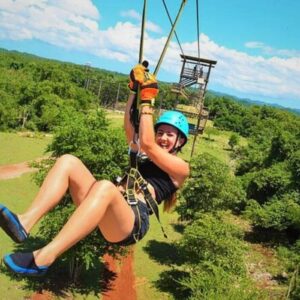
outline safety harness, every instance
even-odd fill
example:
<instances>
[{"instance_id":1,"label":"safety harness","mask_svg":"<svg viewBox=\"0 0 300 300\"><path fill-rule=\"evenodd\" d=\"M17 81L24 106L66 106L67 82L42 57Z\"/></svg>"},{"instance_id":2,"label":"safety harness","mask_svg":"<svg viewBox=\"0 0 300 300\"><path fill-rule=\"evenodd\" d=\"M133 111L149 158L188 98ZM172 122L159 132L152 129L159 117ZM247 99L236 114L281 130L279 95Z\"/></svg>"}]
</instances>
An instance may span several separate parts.
<instances>
[{"instance_id":1,"label":"safety harness","mask_svg":"<svg viewBox=\"0 0 300 300\"><path fill-rule=\"evenodd\" d=\"M117 183L120 184L126 180L126 183L124 197L128 204L130 205L134 212L135 216L138 220L138 232L135 237L136 240L138 240L139 233L141 229L141 221L139 209L138 205L138 201L140 201L136 196L136 192L141 192L148 206L152 212L156 217L161 227L164 237L167 238L165 231L161 223L159 215L159 210L158 205L156 201L153 197L148 188L148 184L146 180L142 176L138 170L137 165L140 158L139 154L135 152L130 151L129 155L130 157L130 166L128 170L122 178L117 179Z\"/></svg>"}]
</instances>

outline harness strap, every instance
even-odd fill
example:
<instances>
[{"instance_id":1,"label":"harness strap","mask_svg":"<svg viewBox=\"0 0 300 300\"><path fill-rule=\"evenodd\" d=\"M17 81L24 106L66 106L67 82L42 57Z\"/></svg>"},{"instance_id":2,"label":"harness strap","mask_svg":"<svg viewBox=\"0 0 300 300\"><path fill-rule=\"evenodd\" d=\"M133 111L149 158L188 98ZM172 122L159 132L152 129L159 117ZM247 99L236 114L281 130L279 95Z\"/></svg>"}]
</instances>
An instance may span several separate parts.
<instances>
[{"instance_id":1,"label":"harness strap","mask_svg":"<svg viewBox=\"0 0 300 300\"><path fill-rule=\"evenodd\" d=\"M148 188L147 183L141 175L137 169L132 167L127 174L126 195L126 199L129 205L134 206L136 206L139 200L137 199L135 195L135 191L140 190L143 194L146 201L151 210L155 215L160 225L165 238L167 238L167 236L159 218L159 212L158 205L156 201L152 196Z\"/></svg>"},{"instance_id":2,"label":"harness strap","mask_svg":"<svg viewBox=\"0 0 300 300\"><path fill-rule=\"evenodd\" d=\"M137 232L133 234L133 238L134 238L136 242L140 240L141 221L141 218L139 209L137 205L131 205L131 207L133 211L135 216L135 221L136 219L138 220L137 225L138 223L138 228ZM126 196L125 197L126 199Z\"/></svg>"},{"instance_id":3,"label":"harness strap","mask_svg":"<svg viewBox=\"0 0 300 300\"><path fill-rule=\"evenodd\" d=\"M121 185L126 179L126 191L122 193L125 199L130 206L134 213L135 217L134 227L137 223L138 228L137 232L133 234L133 238L134 238L136 242L140 239L139 236L140 236L141 224L141 217L138 205L138 201L135 196L133 188L128 189L128 182L129 184L128 176L128 172L126 171L125 175L121 176L117 176L117 177L114 182L117 186Z\"/></svg>"}]
</instances>

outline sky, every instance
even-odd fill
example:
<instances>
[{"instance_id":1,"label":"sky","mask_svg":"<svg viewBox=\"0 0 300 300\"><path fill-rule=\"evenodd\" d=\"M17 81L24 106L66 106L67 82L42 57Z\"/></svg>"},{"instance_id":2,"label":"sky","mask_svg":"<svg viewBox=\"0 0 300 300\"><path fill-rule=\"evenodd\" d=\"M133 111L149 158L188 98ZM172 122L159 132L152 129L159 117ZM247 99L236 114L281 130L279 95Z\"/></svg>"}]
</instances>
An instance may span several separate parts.
<instances>
[{"instance_id":1,"label":"sky","mask_svg":"<svg viewBox=\"0 0 300 300\"><path fill-rule=\"evenodd\" d=\"M207 59L216 60L217 64L210 74L208 89L242 98L262 101L270 104L275 103L285 107L300 108L300 0L198 0L199 18L199 26L197 31L197 0L187 0L176 29L177 35L185 55L198 56L198 30L200 45L200 56ZM141 17L144 0L118 0L112 1L94 0L0 0L0 48L30 53L44 57L81 64L90 64L94 67L126 73L138 62L141 25ZM144 58L150 61L150 70L154 70L170 30L170 23L163 5L163 0L148 0L146 28L144 46ZM159 81L178 82L181 68L180 49L174 36L169 46L157 77ZM178 0L164 0L174 21L182 1Z\"/></svg>"}]
</instances>

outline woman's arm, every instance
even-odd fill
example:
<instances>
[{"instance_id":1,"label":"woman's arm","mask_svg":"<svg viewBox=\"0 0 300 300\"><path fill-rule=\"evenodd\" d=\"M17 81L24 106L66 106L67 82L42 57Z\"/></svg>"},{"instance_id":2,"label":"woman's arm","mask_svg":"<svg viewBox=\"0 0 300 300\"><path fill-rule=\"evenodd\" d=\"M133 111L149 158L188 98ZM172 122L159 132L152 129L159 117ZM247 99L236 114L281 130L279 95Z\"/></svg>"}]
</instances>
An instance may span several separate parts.
<instances>
[{"instance_id":1,"label":"woman's arm","mask_svg":"<svg viewBox=\"0 0 300 300\"><path fill-rule=\"evenodd\" d=\"M153 108L148 105L140 107L140 120L139 135L141 146L151 160L158 166L172 177L178 184L180 186L189 174L189 165L183 160L175 155L171 154L167 152L159 146L157 144L155 141L155 135L153 123Z\"/></svg>"}]
</instances>

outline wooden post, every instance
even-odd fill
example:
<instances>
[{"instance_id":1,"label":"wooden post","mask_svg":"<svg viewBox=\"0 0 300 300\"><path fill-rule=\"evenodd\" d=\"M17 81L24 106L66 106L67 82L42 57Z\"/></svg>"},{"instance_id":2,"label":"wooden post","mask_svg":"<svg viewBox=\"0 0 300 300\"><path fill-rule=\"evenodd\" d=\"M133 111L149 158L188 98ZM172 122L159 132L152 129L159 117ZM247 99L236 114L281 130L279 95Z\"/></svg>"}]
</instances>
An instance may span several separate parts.
<instances>
[{"instance_id":1,"label":"wooden post","mask_svg":"<svg viewBox=\"0 0 300 300\"><path fill-rule=\"evenodd\" d=\"M113 106L113 110L115 110L118 102L120 89L120 83L118 83L118 87L117 92L116 99Z\"/></svg>"}]
</instances>

